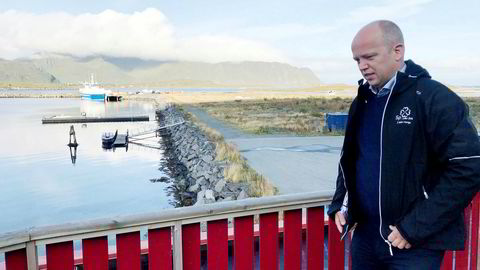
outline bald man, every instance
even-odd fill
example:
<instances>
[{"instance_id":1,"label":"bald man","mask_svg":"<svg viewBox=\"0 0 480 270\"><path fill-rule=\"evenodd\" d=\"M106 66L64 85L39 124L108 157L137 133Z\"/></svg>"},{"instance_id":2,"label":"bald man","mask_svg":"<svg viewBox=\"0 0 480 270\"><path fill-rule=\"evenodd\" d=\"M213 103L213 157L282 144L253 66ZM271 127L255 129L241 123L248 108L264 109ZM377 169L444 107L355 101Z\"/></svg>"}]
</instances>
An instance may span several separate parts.
<instances>
[{"instance_id":1,"label":"bald man","mask_svg":"<svg viewBox=\"0 0 480 270\"><path fill-rule=\"evenodd\" d=\"M433 80L425 69L410 60L404 62L405 44L401 30L394 22L382 20L373 22L363 27L354 37L351 47L353 56L364 79L359 81L358 95L351 104L339 168L336 191L328 213L335 220L338 230L344 235L356 224L352 242L352 257L353 269L439 269L445 250L459 250L464 248L464 236L463 211L480 188L480 144L476 130L469 118L467 105L458 96L445 86Z\"/></svg>"}]
</instances>

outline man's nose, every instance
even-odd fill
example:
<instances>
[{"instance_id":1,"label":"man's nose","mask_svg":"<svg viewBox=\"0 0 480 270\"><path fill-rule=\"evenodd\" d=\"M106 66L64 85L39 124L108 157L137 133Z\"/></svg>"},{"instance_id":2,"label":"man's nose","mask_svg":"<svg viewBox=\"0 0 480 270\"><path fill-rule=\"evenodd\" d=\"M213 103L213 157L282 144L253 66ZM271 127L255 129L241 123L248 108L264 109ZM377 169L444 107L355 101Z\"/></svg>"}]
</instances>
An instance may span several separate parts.
<instances>
[{"instance_id":1,"label":"man's nose","mask_svg":"<svg viewBox=\"0 0 480 270\"><path fill-rule=\"evenodd\" d=\"M368 63L367 65L366 61L359 60L361 61L358 62L358 66L360 70L366 70L368 67Z\"/></svg>"}]
</instances>

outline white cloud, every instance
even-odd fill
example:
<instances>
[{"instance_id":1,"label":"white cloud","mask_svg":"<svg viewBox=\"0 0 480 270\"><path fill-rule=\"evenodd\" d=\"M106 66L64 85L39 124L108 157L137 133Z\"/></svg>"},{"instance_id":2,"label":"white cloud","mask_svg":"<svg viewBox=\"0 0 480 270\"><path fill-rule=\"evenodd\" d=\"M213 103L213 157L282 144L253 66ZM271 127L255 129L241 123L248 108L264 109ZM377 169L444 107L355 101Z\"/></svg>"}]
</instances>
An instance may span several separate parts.
<instances>
[{"instance_id":1,"label":"white cloud","mask_svg":"<svg viewBox=\"0 0 480 270\"><path fill-rule=\"evenodd\" d=\"M42 14L41 15L11 10L0 14L0 58L11 59L21 57L27 57L35 53L42 52L68 54L76 56L105 55L119 57L138 57L143 59L204 61L208 62L253 60L264 61L280 61L284 60L280 52L260 42L228 36L199 36L180 39L176 38L174 27L162 12L153 8L148 8L143 11L126 14L110 10L95 14L87 13L76 15L62 12Z\"/></svg>"}]
</instances>

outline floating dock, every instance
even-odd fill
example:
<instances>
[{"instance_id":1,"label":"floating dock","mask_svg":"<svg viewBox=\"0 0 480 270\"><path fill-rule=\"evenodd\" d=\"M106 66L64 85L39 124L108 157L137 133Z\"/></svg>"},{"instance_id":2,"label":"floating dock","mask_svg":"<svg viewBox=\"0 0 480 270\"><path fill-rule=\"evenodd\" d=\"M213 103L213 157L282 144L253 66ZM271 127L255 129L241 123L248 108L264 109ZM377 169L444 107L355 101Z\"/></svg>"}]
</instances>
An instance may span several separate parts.
<instances>
[{"instance_id":1,"label":"floating dock","mask_svg":"<svg viewBox=\"0 0 480 270\"><path fill-rule=\"evenodd\" d=\"M128 143L128 134L118 134L115 141L112 146L115 147L126 147Z\"/></svg>"},{"instance_id":2,"label":"floating dock","mask_svg":"<svg viewBox=\"0 0 480 270\"><path fill-rule=\"evenodd\" d=\"M132 116L110 117L85 117L63 116L55 116L47 118L42 118L42 124L53 124L76 123L83 123L106 122L132 122L145 121L149 121L149 115L145 116Z\"/></svg>"}]
</instances>

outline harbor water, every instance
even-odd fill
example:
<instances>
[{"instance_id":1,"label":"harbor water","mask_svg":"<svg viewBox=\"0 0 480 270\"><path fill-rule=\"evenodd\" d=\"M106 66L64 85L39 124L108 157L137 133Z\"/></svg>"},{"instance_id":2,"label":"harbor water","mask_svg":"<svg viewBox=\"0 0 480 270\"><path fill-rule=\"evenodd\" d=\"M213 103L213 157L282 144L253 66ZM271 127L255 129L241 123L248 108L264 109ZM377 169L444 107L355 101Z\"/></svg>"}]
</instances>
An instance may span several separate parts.
<instances>
[{"instance_id":1,"label":"harbor water","mask_svg":"<svg viewBox=\"0 0 480 270\"><path fill-rule=\"evenodd\" d=\"M108 103L75 99L0 99L0 220L0 233L25 229L31 227L48 225L156 211L174 206L173 195L168 192L170 184L166 181L150 181L156 179L170 179L162 165L163 158L162 151L158 149L161 144L160 137L151 136L141 141L149 147L130 144L128 148L118 148L114 151L102 149L101 136L103 132L113 132L118 129L118 133L133 133L154 128L158 126L154 116L154 105L147 103L128 101ZM137 122L73 124L79 146L75 149L68 147L70 124L42 125L41 120L43 116L62 115L111 116L150 115L150 122Z\"/></svg>"}]
</instances>

